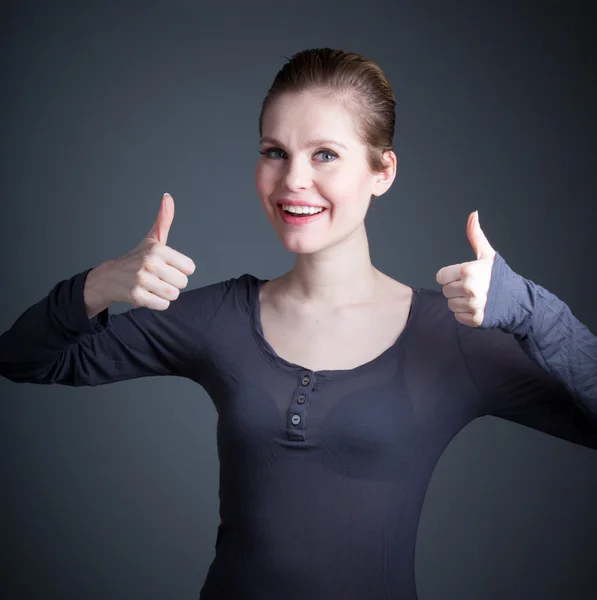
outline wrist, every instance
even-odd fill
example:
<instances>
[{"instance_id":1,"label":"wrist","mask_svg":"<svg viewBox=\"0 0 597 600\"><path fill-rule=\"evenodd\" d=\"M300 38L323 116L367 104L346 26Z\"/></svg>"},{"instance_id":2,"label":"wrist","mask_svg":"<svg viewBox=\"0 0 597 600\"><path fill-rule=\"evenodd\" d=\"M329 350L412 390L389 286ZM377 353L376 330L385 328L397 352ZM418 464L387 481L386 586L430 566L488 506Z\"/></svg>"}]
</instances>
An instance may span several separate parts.
<instances>
[{"instance_id":1,"label":"wrist","mask_svg":"<svg viewBox=\"0 0 597 600\"><path fill-rule=\"evenodd\" d=\"M85 307L88 318L92 318L110 306L113 302L108 298L105 282L105 272L114 261L110 260L99 265L90 271L86 278L83 292Z\"/></svg>"}]
</instances>

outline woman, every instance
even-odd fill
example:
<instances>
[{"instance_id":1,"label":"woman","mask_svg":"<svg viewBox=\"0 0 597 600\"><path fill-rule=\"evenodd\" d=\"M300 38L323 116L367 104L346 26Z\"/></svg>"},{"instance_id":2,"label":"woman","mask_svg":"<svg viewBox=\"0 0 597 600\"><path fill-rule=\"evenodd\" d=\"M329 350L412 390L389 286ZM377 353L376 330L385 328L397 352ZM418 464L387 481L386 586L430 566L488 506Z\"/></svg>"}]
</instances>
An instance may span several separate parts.
<instances>
[{"instance_id":1,"label":"woman","mask_svg":"<svg viewBox=\"0 0 597 600\"><path fill-rule=\"evenodd\" d=\"M436 276L443 291L409 287L381 273L371 263L364 221L371 199L388 191L397 172L393 145L395 99L390 85L377 65L356 54L323 48L298 53L280 70L265 100L260 118L260 157L256 172L256 186L263 208L286 249L296 253L296 263L288 273L267 282L249 274L181 293L195 267L192 260L165 245L175 209L171 196L164 195L156 223L139 246L129 253L59 282L45 298L25 311L0 339L0 374L15 382L93 386L145 376L174 375L191 378L205 388L217 408L221 515L214 559L201 592L200 599L415 599L414 550L420 512L431 474L444 449L461 429L483 414L499 416L591 448L597 448L596 339L570 312L567 306L547 290L514 273L486 239L473 212L467 231L478 260L442 268ZM110 304L127 300L136 308L118 315L109 315Z\"/></svg>"}]
</instances>

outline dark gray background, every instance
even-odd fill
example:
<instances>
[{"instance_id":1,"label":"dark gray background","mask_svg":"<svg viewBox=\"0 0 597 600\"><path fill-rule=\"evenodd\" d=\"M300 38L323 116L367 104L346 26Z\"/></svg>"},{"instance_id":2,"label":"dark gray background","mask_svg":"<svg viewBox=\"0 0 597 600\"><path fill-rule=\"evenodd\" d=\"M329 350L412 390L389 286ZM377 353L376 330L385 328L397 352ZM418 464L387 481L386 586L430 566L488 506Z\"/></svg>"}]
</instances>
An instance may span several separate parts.
<instances>
[{"instance_id":1,"label":"dark gray background","mask_svg":"<svg viewBox=\"0 0 597 600\"><path fill-rule=\"evenodd\" d=\"M594 295L597 128L595 121L595 44L589 1L498 2L494 1L328 2L22 2L3 0L1 11L1 93L0 332L62 279L134 248L153 224L163 191L172 193L177 208L168 243L196 261L189 289L248 272L272 279L292 266L293 256L283 249L260 207L253 180L258 154L258 114L265 93L287 57L304 48L327 46L355 51L381 64L398 96L395 144L401 167L391 191L377 200L367 220L373 260L378 268L408 285L436 288L435 273L444 265L475 259L464 230L469 212L477 209L487 238L515 270L563 298L580 321L597 333ZM149 378L94 388L43 387L0 380L1 599L196 599L213 556L218 514L216 412L207 394L193 382L178 378ZM597 537L597 453L496 418L482 418L467 426L450 445L438 465L427 495L418 538L416 572L421 600L597 598L594 548ZM113 314L131 307L114 305Z\"/></svg>"}]
</instances>

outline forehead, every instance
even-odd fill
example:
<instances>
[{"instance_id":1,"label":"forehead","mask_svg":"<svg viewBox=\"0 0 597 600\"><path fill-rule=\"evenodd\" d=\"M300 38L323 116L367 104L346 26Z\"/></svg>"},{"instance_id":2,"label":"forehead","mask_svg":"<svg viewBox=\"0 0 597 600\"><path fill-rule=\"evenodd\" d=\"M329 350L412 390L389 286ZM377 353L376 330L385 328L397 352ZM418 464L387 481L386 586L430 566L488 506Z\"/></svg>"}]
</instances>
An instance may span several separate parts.
<instances>
[{"instance_id":1,"label":"forehead","mask_svg":"<svg viewBox=\"0 0 597 600\"><path fill-rule=\"evenodd\" d=\"M300 93L286 93L274 98L265 111L263 117L263 136L277 139L284 143L302 145L309 140L322 139L334 139L346 146L360 144L354 124L352 115L338 98L311 92Z\"/></svg>"}]
</instances>

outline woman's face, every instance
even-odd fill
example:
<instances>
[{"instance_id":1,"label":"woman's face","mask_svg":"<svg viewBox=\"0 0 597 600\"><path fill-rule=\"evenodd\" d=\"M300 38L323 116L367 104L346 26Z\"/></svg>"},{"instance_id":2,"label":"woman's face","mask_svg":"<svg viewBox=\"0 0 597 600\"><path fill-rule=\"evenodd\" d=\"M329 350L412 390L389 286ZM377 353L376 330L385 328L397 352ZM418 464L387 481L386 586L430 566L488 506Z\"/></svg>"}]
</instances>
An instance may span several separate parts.
<instances>
[{"instance_id":1,"label":"woman's face","mask_svg":"<svg viewBox=\"0 0 597 600\"><path fill-rule=\"evenodd\" d=\"M366 148L359 140L349 112L337 100L310 92L283 94L272 101L263 115L263 137L260 143L260 157L256 170L256 186L260 200L270 221L285 247L290 251L298 253L310 253L330 247L347 238L365 224L364 220L372 194L381 195L389 188L395 175L395 155L392 167L385 174L371 173L366 158ZM294 202L306 207L324 208L322 212L306 216L290 216L281 208Z\"/></svg>"}]
</instances>

